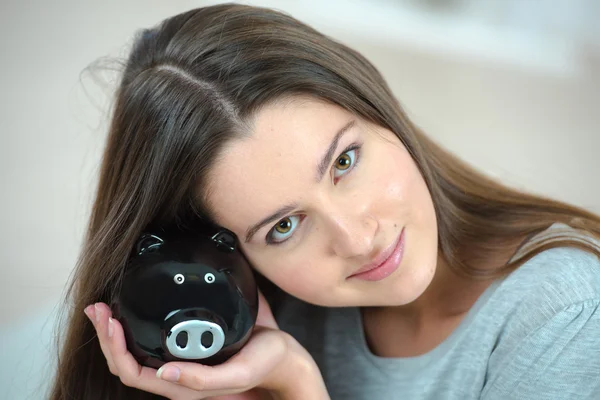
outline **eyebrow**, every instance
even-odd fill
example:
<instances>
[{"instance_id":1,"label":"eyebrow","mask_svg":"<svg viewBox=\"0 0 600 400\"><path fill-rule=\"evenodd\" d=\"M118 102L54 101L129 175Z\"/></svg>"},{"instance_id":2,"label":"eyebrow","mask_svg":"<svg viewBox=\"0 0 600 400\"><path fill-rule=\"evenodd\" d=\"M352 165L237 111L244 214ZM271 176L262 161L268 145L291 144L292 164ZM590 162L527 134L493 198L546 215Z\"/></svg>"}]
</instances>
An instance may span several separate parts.
<instances>
[{"instance_id":1,"label":"eyebrow","mask_svg":"<svg viewBox=\"0 0 600 400\"><path fill-rule=\"evenodd\" d=\"M315 178L316 184L321 181L331 162L331 160L337 149L339 141L343 135L353 127L354 127L356 123L355 119L353 119L345 124L336 134L324 155L323 156L317 166L317 172ZM247 229L246 233L245 242L248 243L253 238L254 234L264 226L276 220L280 219L298 207L297 203L292 203L282 207L272 214Z\"/></svg>"}]
</instances>

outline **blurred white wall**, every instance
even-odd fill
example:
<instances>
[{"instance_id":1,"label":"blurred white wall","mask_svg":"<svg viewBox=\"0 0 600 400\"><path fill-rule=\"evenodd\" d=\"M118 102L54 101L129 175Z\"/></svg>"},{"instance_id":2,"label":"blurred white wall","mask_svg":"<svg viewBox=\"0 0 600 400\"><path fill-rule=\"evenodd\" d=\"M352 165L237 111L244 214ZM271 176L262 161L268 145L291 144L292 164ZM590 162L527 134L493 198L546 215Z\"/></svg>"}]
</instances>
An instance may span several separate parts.
<instances>
[{"instance_id":1,"label":"blurred white wall","mask_svg":"<svg viewBox=\"0 0 600 400\"><path fill-rule=\"evenodd\" d=\"M555 197L600 212L599 160L600 121L597 115L600 103L600 32L595 22L600 16L600 5L592 0L545 0L543 8L538 1L412 0L349 0L309 1L276 0L243 2L275 7L285 11L362 52L380 69L412 118L432 136L471 163L513 185ZM3 1L0 5L0 88L0 119L2 123L0 151L0 251L2 255L0 349L3 359L0 381L0 399L41 399L52 372L50 360L54 312L76 260L91 203L106 127L107 96L85 75L79 76L86 66L103 55L125 55L134 31L179 12L216 1L56 1L51 3L40 1Z\"/></svg>"}]
</instances>

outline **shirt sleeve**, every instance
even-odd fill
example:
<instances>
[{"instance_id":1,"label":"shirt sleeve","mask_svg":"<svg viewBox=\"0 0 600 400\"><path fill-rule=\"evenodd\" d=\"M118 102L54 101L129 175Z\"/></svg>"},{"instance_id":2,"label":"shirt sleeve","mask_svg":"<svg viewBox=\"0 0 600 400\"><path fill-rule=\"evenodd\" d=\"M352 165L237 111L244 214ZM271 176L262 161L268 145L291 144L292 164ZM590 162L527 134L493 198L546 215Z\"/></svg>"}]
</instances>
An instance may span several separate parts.
<instances>
[{"instance_id":1,"label":"shirt sleeve","mask_svg":"<svg viewBox=\"0 0 600 400\"><path fill-rule=\"evenodd\" d=\"M575 399L600 400L600 299L592 299L573 304L556 312L538 327L517 338L513 336L507 341L499 340L492 354L488 368L487 379L480 398L484 400L516 399L531 400L554 399L566 400Z\"/></svg>"}]
</instances>

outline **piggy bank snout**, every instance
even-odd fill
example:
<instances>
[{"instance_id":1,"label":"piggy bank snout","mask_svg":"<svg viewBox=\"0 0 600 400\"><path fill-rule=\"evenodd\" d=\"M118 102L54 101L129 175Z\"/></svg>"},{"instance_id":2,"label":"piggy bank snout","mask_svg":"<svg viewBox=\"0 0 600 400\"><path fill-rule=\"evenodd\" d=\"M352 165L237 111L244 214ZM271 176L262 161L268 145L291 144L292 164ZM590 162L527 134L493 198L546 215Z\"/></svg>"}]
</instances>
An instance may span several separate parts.
<instances>
[{"instance_id":1,"label":"piggy bank snout","mask_svg":"<svg viewBox=\"0 0 600 400\"><path fill-rule=\"evenodd\" d=\"M172 355L182 359L203 359L214 355L222 349L225 342L225 333L219 324L209 320L199 319L180 321L170 329L166 336L166 347Z\"/></svg>"}]
</instances>

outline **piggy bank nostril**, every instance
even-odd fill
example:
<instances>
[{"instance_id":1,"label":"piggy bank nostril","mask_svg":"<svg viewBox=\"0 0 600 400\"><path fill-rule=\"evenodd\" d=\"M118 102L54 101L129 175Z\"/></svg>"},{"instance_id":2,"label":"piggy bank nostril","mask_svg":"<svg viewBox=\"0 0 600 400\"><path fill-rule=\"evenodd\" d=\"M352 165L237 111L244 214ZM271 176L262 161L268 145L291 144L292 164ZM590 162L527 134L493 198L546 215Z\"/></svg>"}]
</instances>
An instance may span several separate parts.
<instances>
[{"instance_id":1,"label":"piggy bank nostril","mask_svg":"<svg viewBox=\"0 0 600 400\"><path fill-rule=\"evenodd\" d=\"M213 342L213 336L211 332L205 331L201 336L201 344L206 348L208 348L212 346Z\"/></svg>"},{"instance_id":2,"label":"piggy bank nostril","mask_svg":"<svg viewBox=\"0 0 600 400\"><path fill-rule=\"evenodd\" d=\"M177 335L176 339L176 343L179 347L183 349L187 347L188 339L188 335L187 331L182 331Z\"/></svg>"}]
</instances>

